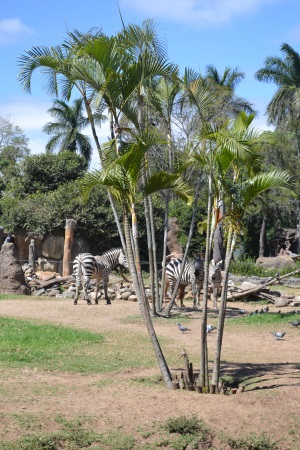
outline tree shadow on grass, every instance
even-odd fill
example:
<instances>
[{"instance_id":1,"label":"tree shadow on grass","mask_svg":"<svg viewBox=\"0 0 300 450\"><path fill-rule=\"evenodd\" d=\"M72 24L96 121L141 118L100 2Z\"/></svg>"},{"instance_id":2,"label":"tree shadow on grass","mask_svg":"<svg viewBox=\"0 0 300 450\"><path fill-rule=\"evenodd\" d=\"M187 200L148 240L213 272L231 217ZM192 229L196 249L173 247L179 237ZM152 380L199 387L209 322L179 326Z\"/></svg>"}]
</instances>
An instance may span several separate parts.
<instances>
[{"instance_id":1,"label":"tree shadow on grass","mask_svg":"<svg viewBox=\"0 0 300 450\"><path fill-rule=\"evenodd\" d=\"M273 389L288 386L293 387L300 386L300 363L278 363L260 364L223 362L221 365L221 374L227 374L240 380L240 384L244 384L246 391ZM289 383L285 381L289 379Z\"/></svg>"}]
</instances>

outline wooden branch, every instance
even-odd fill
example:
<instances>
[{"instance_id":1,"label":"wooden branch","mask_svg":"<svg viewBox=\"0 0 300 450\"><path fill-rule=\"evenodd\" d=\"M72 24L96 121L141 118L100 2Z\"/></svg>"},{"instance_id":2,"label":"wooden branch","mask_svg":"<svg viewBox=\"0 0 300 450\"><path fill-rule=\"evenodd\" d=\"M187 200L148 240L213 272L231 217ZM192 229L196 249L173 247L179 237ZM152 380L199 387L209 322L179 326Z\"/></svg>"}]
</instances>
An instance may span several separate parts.
<instances>
[{"instance_id":1,"label":"wooden branch","mask_svg":"<svg viewBox=\"0 0 300 450\"><path fill-rule=\"evenodd\" d=\"M284 275L280 277L275 277L270 280L262 285L259 285L258 287L246 290L243 291L238 293L234 293L227 297L227 301L228 300L235 298L240 298L259 291L265 288L266 286L274 284L279 284L281 280L288 277L292 275L300 272L300 269L298 269L294 271Z\"/></svg>"},{"instance_id":2,"label":"wooden branch","mask_svg":"<svg viewBox=\"0 0 300 450\"><path fill-rule=\"evenodd\" d=\"M75 279L73 275L70 275L70 276L55 278L52 279L45 282L37 279L34 279L34 283L35 283L41 288L47 288L52 286L56 284L60 284L59 285L69 281L75 281Z\"/></svg>"}]
</instances>

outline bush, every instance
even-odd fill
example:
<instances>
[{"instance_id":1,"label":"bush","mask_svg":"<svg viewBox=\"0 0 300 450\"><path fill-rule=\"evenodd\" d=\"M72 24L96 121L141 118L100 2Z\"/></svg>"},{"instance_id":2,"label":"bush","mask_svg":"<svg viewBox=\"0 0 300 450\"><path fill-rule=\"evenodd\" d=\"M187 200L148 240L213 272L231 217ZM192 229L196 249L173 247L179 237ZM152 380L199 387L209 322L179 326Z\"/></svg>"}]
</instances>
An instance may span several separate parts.
<instances>
[{"instance_id":1,"label":"bush","mask_svg":"<svg viewBox=\"0 0 300 450\"><path fill-rule=\"evenodd\" d=\"M248 259L241 261L232 261L230 265L230 273L237 274L243 276L249 276L270 277L275 277L278 271L278 268L266 268L256 264L252 259ZM286 266L279 269L280 275L287 274L296 270L300 268L300 262L296 262L293 266ZM296 277L300 277L300 273L293 275Z\"/></svg>"}]
</instances>

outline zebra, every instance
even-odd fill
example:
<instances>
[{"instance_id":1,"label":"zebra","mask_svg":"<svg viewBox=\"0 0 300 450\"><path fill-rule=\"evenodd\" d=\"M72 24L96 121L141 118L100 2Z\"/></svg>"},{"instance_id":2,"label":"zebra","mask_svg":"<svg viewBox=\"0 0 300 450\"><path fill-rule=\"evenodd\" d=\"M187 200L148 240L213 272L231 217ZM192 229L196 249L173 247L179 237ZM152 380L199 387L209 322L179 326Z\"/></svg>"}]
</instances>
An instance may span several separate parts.
<instances>
[{"instance_id":1,"label":"zebra","mask_svg":"<svg viewBox=\"0 0 300 450\"><path fill-rule=\"evenodd\" d=\"M184 293L184 287L190 284L192 285L193 293L194 298L193 307L196 307L196 301L198 298L198 305L200 305L200 293L203 286L204 278L204 266L202 258L198 257L193 261L186 262L182 275L181 280L179 287L180 306L184 307L183 301ZM169 286L172 293L175 284L179 276L182 266L182 258L176 258L169 262L166 266L166 281L165 286L164 297L166 300L166 294Z\"/></svg>"},{"instance_id":2,"label":"zebra","mask_svg":"<svg viewBox=\"0 0 300 450\"><path fill-rule=\"evenodd\" d=\"M97 299L100 281L103 280L103 285L105 297L107 304L112 304L108 296L107 287L110 273L116 266L121 265L128 268L127 260L122 248L118 248L116 249L112 249L99 256L94 256L90 253L81 253L74 259L73 266L73 270L76 280L76 290L74 302L74 305L77 305L80 286L82 284L85 299L88 305L92 304L89 298L88 299L87 289L90 279L96 279L95 302L98 305L98 299Z\"/></svg>"},{"instance_id":3,"label":"zebra","mask_svg":"<svg viewBox=\"0 0 300 450\"><path fill-rule=\"evenodd\" d=\"M223 261L222 260L216 263L214 259L212 259L209 265L209 270L208 279L210 286L211 284L211 289L213 300L213 304L215 309L217 309L217 298L221 288L222 282L222 275L221 270Z\"/></svg>"}]
</instances>

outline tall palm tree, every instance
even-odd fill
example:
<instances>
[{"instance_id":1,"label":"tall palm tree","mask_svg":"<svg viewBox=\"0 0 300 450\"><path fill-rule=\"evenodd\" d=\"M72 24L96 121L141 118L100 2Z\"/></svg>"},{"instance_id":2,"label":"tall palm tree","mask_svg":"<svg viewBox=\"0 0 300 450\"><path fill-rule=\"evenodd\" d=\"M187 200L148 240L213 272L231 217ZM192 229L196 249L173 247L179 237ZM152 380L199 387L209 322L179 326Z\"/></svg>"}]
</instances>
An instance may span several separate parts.
<instances>
[{"instance_id":1,"label":"tall palm tree","mask_svg":"<svg viewBox=\"0 0 300 450\"><path fill-rule=\"evenodd\" d=\"M57 121L47 123L43 128L43 132L52 136L46 146L47 152L52 152L57 146L60 152L66 150L80 153L86 160L88 164L90 163L93 149L89 137L80 132L89 125L89 119L83 115L83 98L73 100L72 106L61 100L55 100L53 106L48 110L49 114Z\"/></svg>"},{"instance_id":2,"label":"tall palm tree","mask_svg":"<svg viewBox=\"0 0 300 450\"><path fill-rule=\"evenodd\" d=\"M102 40L102 44L103 52L106 56L109 63L113 65L114 57L112 39L104 35L102 31L90 32L83 34L76 30L73 32L68 33L68 38L64 41L62 45L54 47L34 47L20 56L18 60L19 72L18 79L22 87L25 92L31 93L32 81L33 74L38 69L43 76L43 87L48 94L56 97L60 97L64 100L69 100L74 88L78 90L84 101L86 112L90 122L93 136L98 152L101 164L103 167L103 155L101 146L98 138L96 126L100 124L96 122L93 108L93 104L96 93L93 89L89 89L87 83L84 79L78 79L73 76L74 69L74 65L77 65L77 56L81 49L86 43L95 40ZM108 192L109 199L113 212L123 249L125 250L126 246L118 216L111 194ZM102 114L103 108L107 104L99 97L97 100L97 109Z\"/></svg>"},{"instance_id":3,"label":"tall palm tree","mask_svg":"<svg viewBox=\"0 0 300 450\"><path fill-rule=\"evenodd\" d=\"M217 197L221 188L228 199L226 215L223 221L227 231L227 246L225 268L222 290L221 303L219 311L219 318L214 366L211 389L213 393L217 391L220 367L220 362L226 305L227 287L230 263L235 245L237 235L241 232L243 218L246 210L251 202L265 191L272 188L291 189L291 177L286 171L275 171L264 173L260 173L262 162L259 152L259 143L268 138L270 133L260 133L251 126L253 115L247 116L242 112L236 119L220 129L211 130L207 129L204 137L212 142L213 148L217 150L215 159L214 176Z\"/></svg>"},{"instance_id":4,"label":"tall palm tree","mask_svg":"<svg viewBox=\"0 0 300 450\"><path fill-rule=\"evenodd\" d=\"M147 302L142 275L139 252L138 229L138 219L136 211L137 203L145 197L164 189L172 189L182 198L187 202L191 202L191 192L187 184L182 181L180 176L163 172L152 173L144 182L143 173L146 169L145 160L145 154L154 145L159 144L159 138L154 134L144 133L139 140L132 144L127 152L115 159L105 170L99 171L95 171L86 175L83 182L84 192L87 193L95 186L99 184L105 185L111 192L122 207L124 219L124 231L126 239L126 245L130 271L132 276L134 286L138 301L154 350L164 381L167 387L172 389L173 385L170 373L157 338L150 315ZM128 215L131 215L131 230L129 223Z\"/></svg>"},{"instance_id":5,"label":"tall palm tree","mask_svg":"<svg viewBox=\"0 0 300 450\"><path fill-rule=\"evenodd\" d=\"M299 120L300 116L300 54L293 49L289 44L283 43L281 47L281 51L285 57L272 56L265 58L264 67L259 70L255 73L255 77L260 81L270 83L275 83L278 89L267 106L266 112L268 116L268 122L281 129L292 129L296 126L296 131L298 131L300 126Z\"/></svg>"},{"instance_id":6,"label":"tall palm tree","mask_svg":"<svg viewBox=\"0 0 300 450\"><path fill-rule=\"evenodd\" d=\"M248 114L254 113L253 107L249 101L236 95L235 89L240 82L245 78L245 74L237 69L237 68L233 69L229 67L225 67L223 74L217 70L217 68L212 65L208 65L206 68L205 78L209 84L210 84L218 91L218 100L215 105L216 113L214 120L215 123L223 122L229 118L233 118L242 111L246 112Z\"/></svg>"}]
</instances>

